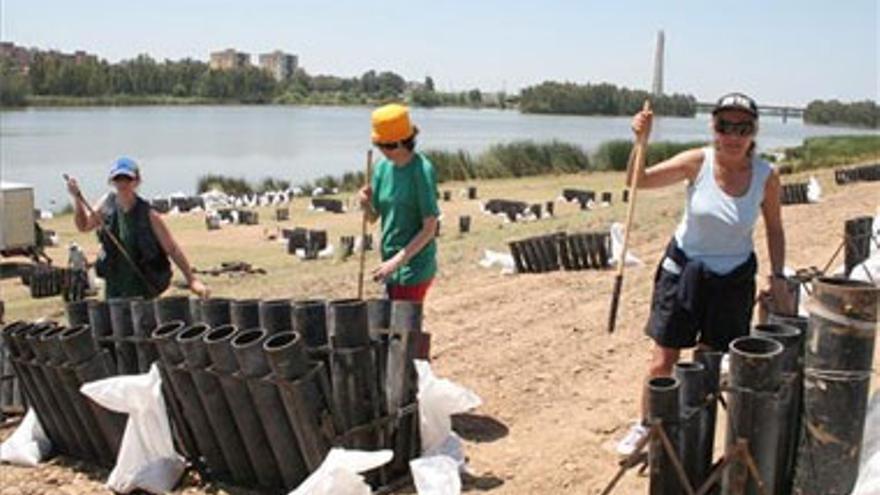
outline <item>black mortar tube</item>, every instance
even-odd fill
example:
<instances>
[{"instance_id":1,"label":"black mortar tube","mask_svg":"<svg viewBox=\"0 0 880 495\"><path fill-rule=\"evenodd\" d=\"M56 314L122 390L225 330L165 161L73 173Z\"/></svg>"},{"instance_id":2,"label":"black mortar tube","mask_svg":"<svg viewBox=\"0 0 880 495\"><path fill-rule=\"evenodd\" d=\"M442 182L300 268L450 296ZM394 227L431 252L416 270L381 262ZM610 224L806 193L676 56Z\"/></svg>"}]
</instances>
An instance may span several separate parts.
<instances>
[{"instance_id":1,"label":"black mortar tube","mask_svg":"<svg viewBox=\"0 0 880 495\"><path fill-rule=\"evenodd\" d=\"M45 345L40 342L41 336L52 331L58 327L52 322L34 326L23 335L23 347L30 349L33 354L32 365L32 372L37 377L36 385L45 392L46 403L55 414L60 428L59 433L64 438L63 443L66 447L66 454L83 459L90 458L90 454L83 448L83 434L81 425L69 407L70 400L63 388L61 381L54 369L47 364L48 357Z\"/></svg>"},{"instance_id":2,"label":"black mortar tube","mask_svg":"<svg viewBox=\"0 0 880 495\"><path fill-rule=\"evenodd\" d=\"M277 299L273 300L265 300L260 302L259 306L260 328L266 330L268 334L271 334L293 330L291 315L291 301L287 299Z\"/></svg>"},{"instance_id":3,"label":"black mortar tube","mask_svg":"<svg viewBox=\"0 0 880 495\"><path fill-rule=\"evenodd\" d=\"M187 296L171 296L154 299L156 320L158 324L164 324L173 321L183 321L186 326L192 325L193 317L190 307L190 298Z\"/></svg>"},{"instance_id":4,"label":"black mortar tube","mask_svg":"<svg viewBox=\"0 0 880 495\"><path fill-rule=\"evenodd\" d=\"M27 401L35 410L42 425L53 444L54 448L63 452L68 450L60 433L55 411L50 408L44 398L44 392L37 383L36 370L32 369L31 361L34 353L29 349L23 349L24 345L20 340L23 334L32 329L34 325L24 321L16 321L4 327L2 334L4 344L9 349L14 371L21 381L21 385Z\"/></svg>"},{"instance_id":5,"label":"black mortar tube","mask_svg":"<svg viewBox=\"0 0 880 495\"><path fill-rule=\"evenodd\" d=\"M77 441L81 458L90 461L99 461L103 445L95 437L94 424L88 420L91 413L86 409L84 402L85 397L79 393L75 377L69 369L62 366L64 362L64 356L58 343L58 337L66 328L56 327L41 334L35 343L35 349L37 356L41 361L50 377L55 381L53 390L59 400L59 404L63 404L65 414L76 429L73 434Z\"/></svg>"},{"instance_id":6,"label":"black mortar tube","mask_svg":"<svg viewBox=\"0 0 880 495\"><path fill-rule=\"evenodd\" d=\"M377 338L382 331L390 328L391 320L391 308L392 304L390 299L384 298L375 298L367 300L368 325L371 337Z\"/></svg>"},{"instance_id":7,"label":"black mortar tube","mask_svg":"<svg viewBox=\"0 0 880 495\"><path fill-rule=\"evenodd\" d=\"M108 351L115 368L115 347L110 338L112 338L112 326L110 318L109 306L105 301L95 300L90 300L88 304L89 324L92 332L101 348Z\"/></svg>"},{"instance_id":8,"label":"black mortar tube","mask_svg":"<svg viewBox=\"0 0 880 495\"><path fill-rule=\"evenodd\" d=\"M327 309L325 300L302 300L294 302L291 309L292 313L293 330L301 335L307 347L320 347L325 346L329 343L327 324Z\"/></svg>"},{"instance_id":9,"label":"black mortar tube","mask_svg":"<svg viewBox=\"0 0 880 495\"><path fill-rule=\"evenodd\" d=\"M211 364L201 338L210 330L202 323L184 329L176 334L175 341L184 359L185 367L190 373L206 413L209 422L219 443L233 478L239 483L250 486L259 481L249 458L244 437L247 433L239 431L233 415L233 406L227 401L220 380L216 374L205 369ZM252 407L251 403L244 407Z\"/></svg>"},{"instance_id":10,"label":"black mortar tube","mask_svg":"<svg viewBox=\"0 0 880 495\"><path fill-rule=\"evenodd\" d=\"M138 360L136 350L133 340L134 332L131 308L131 299L128 298L108 299L111 322L113 330L113 340L115 344L117 369L119 374L135 374L139 372L138 365Z\"/></svg>"},{"instance_id":11,"label":"black mortar tube","mask_svg":"<svg viewBox=\"0 0 880 495\"><path fill-rule=\"evenodd\" d=\"M94 338L91 331L88 327L82 326L65 330L59 337L60 346L80 385L98 380L108 378L115 375L115 367L107 351L100 348ZM111 411L102 407L92 401L87 400L103 436L105 444L109 447L113 461L118 453L128 416L124 414Z\"/></svg>"},{"instance_id":12,"label":"black mortar tube","mask_svg":"<svg viewBox=\"0 0 880 495\"><path fill-rule=\"evenodd\" d=\"M393 330L398 330L408 332L422 332L423 310L422 303L418 302L401 300L396 300L392 302L390 328Z\"/></svg>"},{"instance_id":13,"label":"black mortar tube","mask_svg":"<svg viewBox=\"0 0 880 495\"><path fill-rule=\"evenodd\" d=\"M652 422L659 421L661 427L665 432L673 447L673 451L678 452L679 408L679 400L680 382L674 377L657 377L649 380L647 384L648 394L648 420ZM664 448L660 437L656 436L649 441L649 471L650 475L649 488L649 495L680 495L683 491L671 459Z\"/></svg>"},{"instance_id":14,"label":"black mortar tube","mask_svg":"<svg viewBox=\"0 0 880 495\"><path fill-rule=\"evenodd\" d=\"M806 341L802 427L794 492L829 495L851 493L857 479L872 370L878 317L878 302L880 287L863 282L833 278L820 278L813 281L813 294L808 308L810 315Z\"/></svg>"},{"instance_id":15,"label":"black mortar tube","mask_svg":"<svg viewBox=\"0 0 880 495\"><path fill-rule=\"evenodd\" d=\"M206 324L211 328L214 328L223 325L231 324L231 310L230 308L231 300L226 298L211 298L209 299L201 300L200 309L201 321Z\"/></svg>"},{"instance_id":16,"label":"black mortar tube","mask_svg":"<svg viewBox=\"0 0 880 495\"><path fill-rule=\"evenodd\" d=\"M230 323L237 328L252 328L259 327L259 305L260 301L257 299L245 299L241 300L235 300L230 303Z\"/></svg>"},{"instance_id":17,"label":"black mortar tube","mask_svg":"<svg viewBox=\"0 0 880 495\"><path fill-rule=\"evenodd\" d=\"M88 325L89 321L88 306L89 300L84 299L77 301L71 301L66 303L65 308L68 326L72 327L82 325Z\"/></svg>"},{"instance_id":18,"label":"black mortar tube","mask_svg":"<svg viewBox=\"0 0 880 495\"><path fill-rule=\"evenodd\" d=\"M93 361L99 362L105 372L103 378L110 376L101 352L87 325L67 329L59 334L55 342L49 342L53 354L62 353L56 357L56 362L67 364L62 369L69 388L77 392L83 384L93 380L84 380L83 365ZM81 418L86 426L93 445L97 448L100 459L107 465L112 465L115 461L122 435L126 417L120 414L115 415L79 393L76 393Z\"/></svg>"},{"instance_id":19,"label":"black mortar tube","mask_svg":"<svg viewBox=\"0 0 880 495\"><path fill-rule=\"evenodd\" d=\"M168 379L170 402L179 405L178 427L185 442L189 444L189 450L195 456L202 455L211 475L223 477L231 473L219 441L219 435L215 434L190 373L183 368L184 358L176 341L176 337L185 327L184 321L171 321L156 328L152 335L152 340L156 346L163 368Z\"/></svg>"},{"instance_id":20,"label":"black mortar tube","mask_svg":"<svg viewBox=\"0 0 880 495\"><path fill-rule=\"evenodd\" d=\"M144 373L148 372L152 363L158 359L158 353L150 339L150 336L156 327L157 323L155 312L155 305L153 301L140 298L136 298L131 301L131 308L133 327L133 333L136 350L139 372Z\"/></svg>"},{"instance_id":21,"label":"black mortar tube","mask_svg":"<svg viewBox=\"0 0 880 495\"><path fill-rule=\"evenodd\" d=\"M702 423L702 412L706 405L707 392L706 387L706 369L700 362L679 362L674 367L674 376L680 382L679 401L680 419L679 442L678 454L691 486L701 486L708 475L704 470L707 463L703 457L705 450L704 446L700 444L701 439L706 437L701 431Z\"/></svg>"},{"instance_id":22,"label":"black mortar tube","mask_svg":"<svg viewBox=\"0 0 880 495\"><path fill-rule=\"evenodd\" d=\"M780 422L781 394L783 390L783 345L773 340L762 337L745 336L733 340L730 345L730 377L731 389L728 400L728 424L726 444L730 447L742 439L747 441L750 454L753 458L765 487L771 488L777 486L777 444L782 426ZM736 493L739 487L745 486L745 494L754 495L759 493L755 481L749 474L744 462L737 460L730 464L724 474L721 492L726 495Z\"/></svg>"},{"instance_id":23,"label":"black mortar tube","mask_svg":"<svg viewBox=\"0 0 880 495\"><path fill-rule=\"evenodd\" d=\"M328 325L329 331L333 338L333 345L334 349L347 348L356 348L370 345L369 327L366 302L358 299L338 299L330 301L328 312Z\"/></svg>"},{"instance_id":24,"label":"black mortar tube","mask_svg":"<svg viewBox=\"0 0 880 495\"><path fill-rule=\"evenodd\" d=\"M303 462L309 471L314 471L319 467L328 453L335 435L335 430L332 424L326 424L325 417L332 416L331 393L323 363L309 364L310 368L305 374L301 373L303 368L300 363L305 356L305 346L299 334L295 332L287 332L270 336L263 344L264 351L277 381L279 392L290 422L296 436Z\"/></svg>"},{"instance_id":25,"label":"black mortar tube","mask_svg":"<svg viewBox=\"0 0 880 495\"><path fill-rule=\"evenodd\" d=\"M257 411L264 406L253 399L243 377L238 374L238 366L231 348L231 340L241 333L234 327L227 325L210 331L204 326L197 331L195 327L185 331L178 338L191 366L208 367L212 377L216 380L229 408L234 425L241 437L247 457L255 473L258 484L263 487L274 490L281 488L284 484L278 465L269 443L269 439Z\"/></svg>"},{"instance_id":26,"label":"black mortar tube","mask_svg":"<svg viewBox=\"0 0 880 495\"><path fill-rule=\"evenodd\" d=\"M787 390L781 397L782 403L779 409L780 435L777 441L777 485L770 488L772 493L783 495L787 495L791 493L797 441L799 433L801 410L803 375L802 377L803 335L800 329L791 325L770 323L755 325L751 335L773 339L783 345L783 382Z\"/></svg>"},{"instance_id":27,"label":"black mortar tube","mask_svg":"<svg viewBox=\"0 0 880 495\"><path fill-rule=\"evenodd\" d=\"M189 297L188 302L190 315L192 320L190 324L202 323L204 322L203 318L201 301L199 298L195 298Z\"/></svg>"},{"instance_id":28,"label":"black mortar tube","mask_svg":"<svg viewBox=\"0 0 880 495\"><path fill-rule=\"evenodd\" d=\"M404 332L414 334L409 337L414 340L415 352L414 358L429 360L430 348L430 334L423 331L423 306L421 302L401 300L396 300L392 302L391 320L390 329L394 332Z\"/></svg>"},{"instance_id":29,"label":"black mortar tube","mask_svg":"<svg viewBox=\"0 0 880 495\"><path fill-rule=\"evenodd\" d=\"M717 416L718 399L720 395L720 372L721 362L724 352L699 348L694 351L693 360L703 365L705 371L704 375L707 403L701 413L700 439L699 444L703 450L700 456L703 462L701 468L703 473L710 473L713 462L715 436Z\"/></svg>"},{"instance_id":30,"label":"black mortar tube","mask_svg":"<svg viewBox=\"0 0 880 495\"><path fill-rule=\"evenodd\" d=\"M334 410L339 414L343 432L368 423L380 417L381 400L376 381L373 349L368 345L356 348L335 349L331 355L331 373ZM373 450L378 447L378 432L369 431L349 438L343 443L346 448Z\"/></svg>"},{"instance_id":31,"label":"black mortar tube","mask_svg":"<svg viewBox=\"0 0 880 495\"><path fill-rule=\"evenodd\" d=\"M242 333L232 339L232 350L238 363L239 369L246 382L267 435L269 446L273 453L283 480L285 489L291 490L297 487L309 474L302 457L294 430L290 423L278 390L272 382L265 379L271 371L263 346L266 339L266 333L261 330L257 331L251 330ZM288 354L285 359L276 355L282 366L295 369L288 370L301 375L306 371L308 362L302 346L290 346L285 348Z\"/></svg>"}]
</instances>

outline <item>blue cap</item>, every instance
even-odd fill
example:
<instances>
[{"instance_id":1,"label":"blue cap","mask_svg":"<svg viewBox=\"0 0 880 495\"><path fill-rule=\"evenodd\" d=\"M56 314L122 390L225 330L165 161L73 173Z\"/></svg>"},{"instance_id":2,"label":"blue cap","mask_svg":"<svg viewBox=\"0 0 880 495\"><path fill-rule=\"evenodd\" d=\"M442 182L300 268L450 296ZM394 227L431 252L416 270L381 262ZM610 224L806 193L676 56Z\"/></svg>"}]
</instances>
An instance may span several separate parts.
<instances>
[{"instance_id":1,"label":"blue cap","mask_svg":"<svg viewBox=\"0 0 880 495\"><path fill-rule=\"evenodd\" d=\"M114 162L109 175L109 179L111 180L120 175L124 175L134 179L138 179L140 175L137 163L133 160L127 157L120 157Z\"/></svg>"}]
</instances>

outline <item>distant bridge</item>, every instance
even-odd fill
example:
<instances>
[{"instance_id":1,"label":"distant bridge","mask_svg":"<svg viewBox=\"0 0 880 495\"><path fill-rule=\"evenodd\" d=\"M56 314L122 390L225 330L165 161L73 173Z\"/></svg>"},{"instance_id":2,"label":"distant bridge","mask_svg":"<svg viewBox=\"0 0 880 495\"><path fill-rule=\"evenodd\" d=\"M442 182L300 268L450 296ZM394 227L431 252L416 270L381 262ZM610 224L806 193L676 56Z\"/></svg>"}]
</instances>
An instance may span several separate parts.
<instances>
[{"instance_id":1,"label":"distant bridge","mask_svg":"<svg viewBox=\"0 0 880 495\"><path fill-rule=\"evenodd\" d=\"M804 108L773 105L759 105L759 115L777 116L781 117L784 123L789 117L803 118ZM701 102L697 102L697 112L709 113L715 108L715 103Z\"/></svg>"}]
</instances>

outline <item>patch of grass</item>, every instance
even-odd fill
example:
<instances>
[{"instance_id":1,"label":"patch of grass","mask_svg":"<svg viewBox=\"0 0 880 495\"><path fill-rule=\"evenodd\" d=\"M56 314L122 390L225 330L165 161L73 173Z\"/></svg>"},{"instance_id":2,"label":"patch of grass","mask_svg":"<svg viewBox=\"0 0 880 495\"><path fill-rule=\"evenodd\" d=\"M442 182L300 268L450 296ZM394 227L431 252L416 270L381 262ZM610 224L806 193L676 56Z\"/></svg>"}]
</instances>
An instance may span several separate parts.
<instances>
[{"instance_id":1,"label":"patch of grass","mask_svg":"<svg viewBox=\"0 0 880 495\"><path fill-rule=\"evenodd\" d=\"M853 135L851 136L832 136L807 138L801 146L788 149L786 153L786 160L794 165L797 170L809 170L818 168L843 165L863 161L880 159L880 135Z\"/></svg>"}]
</instances>

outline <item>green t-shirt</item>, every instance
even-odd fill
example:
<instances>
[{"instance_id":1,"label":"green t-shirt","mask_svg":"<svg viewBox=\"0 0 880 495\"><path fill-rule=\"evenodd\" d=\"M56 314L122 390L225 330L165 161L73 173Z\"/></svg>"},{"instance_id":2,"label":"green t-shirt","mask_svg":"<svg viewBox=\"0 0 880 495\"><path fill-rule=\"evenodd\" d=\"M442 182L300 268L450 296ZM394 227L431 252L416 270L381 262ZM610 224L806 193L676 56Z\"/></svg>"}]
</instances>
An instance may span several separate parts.
<instances>
[{"instance_id":1,"label":"green t-shirt","mask_svg":"<svg viewBox=\"0 0 880 495\"><path fill-rule=\"evenodd\" d=\"M405 247L422 230L424 217L439 217L439 211L436 199L436 176L433 165L426 157L419 153L414 153L412 160L404 166L397 166L387 158L378 163L372 179L372 206L381 218L381 254L383 260L388 260ZM399 285L413 285L426 281L434 276L437 270L436 255L436 242L432 239L426 246L393 274L388 283Z\"/></svg>"}]
</instances>

